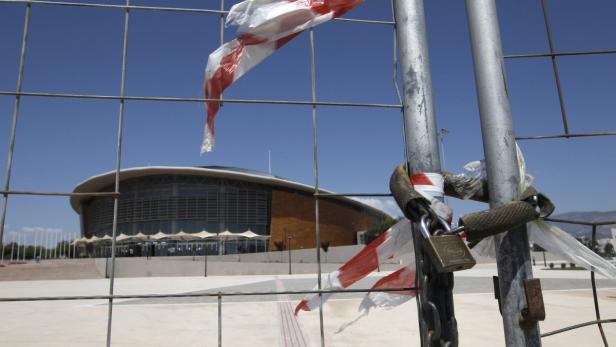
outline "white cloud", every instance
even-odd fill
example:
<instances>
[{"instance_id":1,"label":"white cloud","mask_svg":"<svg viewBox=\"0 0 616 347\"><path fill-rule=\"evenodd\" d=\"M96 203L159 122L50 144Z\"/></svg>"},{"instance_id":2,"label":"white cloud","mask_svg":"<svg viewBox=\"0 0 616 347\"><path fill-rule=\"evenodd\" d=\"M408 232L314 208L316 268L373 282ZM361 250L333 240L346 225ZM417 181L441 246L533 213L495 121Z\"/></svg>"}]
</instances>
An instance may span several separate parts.
<instances>
[{"instance_id":1,"label":"white cloud","mask_svg":"<svg viewBox=\"0 0 616 347\"><path fill-rule=\"evenodd\" d=\"M378 209L390 215L395 218L401 217L402 213L396 202L392 199L384 198L386 199L370 198L358 197L354 197L354 199L368 205Z\"/></svg>"}]
</instances>

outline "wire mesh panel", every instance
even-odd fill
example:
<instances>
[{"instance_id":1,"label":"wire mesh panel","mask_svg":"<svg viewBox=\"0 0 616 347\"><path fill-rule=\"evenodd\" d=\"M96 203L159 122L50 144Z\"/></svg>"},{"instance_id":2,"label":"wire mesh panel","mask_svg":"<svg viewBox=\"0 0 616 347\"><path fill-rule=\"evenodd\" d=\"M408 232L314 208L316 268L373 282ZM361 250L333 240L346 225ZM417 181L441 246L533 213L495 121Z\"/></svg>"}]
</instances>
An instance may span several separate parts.
<instances>
[{"instance_id":1,"label":"wire mesh panel","mask_svg":"<svg viewBox=\"0 0 616 347\"><path fill-rule=\"evenodd\" d=\"M132 21L154 20L161 21L166 14L200 15L218 18L216 26L219 32L220 44L224 43L225 32L224 23L226 11L225 1L221 0L218 8L189 8L135 5L130 2L110 4L91 2L87 3L43 1L3 1L3 5L20 4L25 7L23 35L21 45L21 56L18 69L18 81L15 91L2 91L1 95L14 96L15 102L8 152L9 154L4 187L4 202L2 212L2 228L4 229L9 196L18 195L44 195L90 197L97 198L92 203L106 203L109 208L95 209L98 214L108 212L107 215L88 214L89 218L86 223L104 224L111 220L109 227L112 237L110 258L105 263L105 271L109 276L109 287L107 295L63 296L30 297L33 300L87 300L104 299L108 301L107 310L107 329L106 344L111 345L113 327L119 325L113 323L114 311L114 299L119 298L115 293L116 255L116 240L120 223L126 219L125 210L119 216L120 198L122 192L120 184L120 173L122 165L124 125L127 101L184 102L202 104L206 99L168 96L127 96L127 68L129 57L138 61L144 48L143 43L139 43L141 50L132 51L129 46ZM11 190L10 180L13 173L12 168L14 147L22 102L25 97L42 98L57 98L73 100L100 100L115 101L119 103L115 125L117 130L115 164L115 184L104 193L96 192L75 193L69 192L50 192L43 189L24 191ZM22 85L26 62L25 57L29 49L37 51L28 45L28 36L33 7L39 7L42 12L56 13L61 10L70 11L81 9L113 11L114 25L121 26L122 45L119 47L122 52L120 64L119 89L99 87L95 84L88 84L83 87L75 84L66 90L66 83L61 83L59 89L51 85L38 87L43 90L63 89L68 91L32 92L23 92ZM319 184L317 133L317 106L330 107L348 107L386 109L400 109L401 105L394 103L380 103L356 101L318 101L316 86L315 41L314 32L310 31L309 36L309 55L308 59L310 72L309 85L311 97L307 100L273 100L223 99L223 105L244 104L260 104L302 106L311 107L312 115L314 173L315 195L320 195ZM203 293L184 296L172 296L173 300L208 298L213 299L217 315L218 343L222 344L223 338L222 300L228 293L215 294ZM337 21L346 25L386 26L393 30L393 21L369 20L344 18ZM319 221L319 198L328 199L329 195L315 196L316 235L317 244L320 244ZM168 295L129 294L125 299L142 300L169 298ZM323 313L319 311L320 342L324 345L323 328ZM321 280L320 252L316 252L319 289ZM275 292L268 291L260 294L265 296L284 295L284 291ZM126 312L130 312L130 304L116 309ZM139 63L135 63L131 73L139 73ZM386 197L390 194L375 194L359 193L366 196L377 195ZM305 291L290 291L295 295L308 293ZM123 315L122 323L126 324L127 316ZM162 213L156 213L155 218L162 217ZM255 295L259 292L251 292L246 295ZM54 33L59 37L63 33ZM23 299L12 298L21 302ZM145 16L156 16L149 19ZM228 331L234 331L231 326ZM118 14L122 14L121 21ZM238 293L234 297L243 295Z\"/></svg>"}]
</instances>

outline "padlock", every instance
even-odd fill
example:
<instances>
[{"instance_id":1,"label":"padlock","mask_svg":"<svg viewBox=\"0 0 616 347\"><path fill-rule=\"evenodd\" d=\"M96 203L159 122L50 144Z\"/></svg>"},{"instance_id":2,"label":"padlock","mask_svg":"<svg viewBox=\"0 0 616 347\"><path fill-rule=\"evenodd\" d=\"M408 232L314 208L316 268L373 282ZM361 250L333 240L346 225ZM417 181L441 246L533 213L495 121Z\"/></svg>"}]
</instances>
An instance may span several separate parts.
<instances>
[{"instance_id":1,"label":"padlock","mask_svg":"<svg viewBox=\"0 0 616 347\"><path fill-rule=\"evenodd\" d=\"M420 230L425 239L424 246L424 250L430 257L436 269L439 273L443 273L463 270L472 268L476 263L468 247L460 237L456 234L446 234L451 232L449 225L447 222L439 217L438 222L442 227L443 231L446 235L433 235L429 232L428 225L428 215L423 215L420 221Z\"/></svg>"}]
</instances>

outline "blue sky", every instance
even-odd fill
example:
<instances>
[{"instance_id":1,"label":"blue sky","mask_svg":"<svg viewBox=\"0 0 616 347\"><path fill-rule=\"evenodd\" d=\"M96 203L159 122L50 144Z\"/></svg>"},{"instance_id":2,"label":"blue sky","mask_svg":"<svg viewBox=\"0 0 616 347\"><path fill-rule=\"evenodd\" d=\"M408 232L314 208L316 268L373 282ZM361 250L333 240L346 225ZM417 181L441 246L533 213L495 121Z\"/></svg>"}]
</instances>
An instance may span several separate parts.
<instances>
[{"instance_id":1,"label":"blue sky","mask_svg":"<svg viewBox=\"0 0 616 347\"><path fill-rule=\"evenodd\" d=\"M153 165L227 165L267 171L269 149L272 153L273 174L308 184L313 184L311 112L309 107L225 104L217 119L217 144L214 152L201 157L199 153L205 109L200 103L126 102L122 168ZM83 179L114 169L118 107L118 101L24 97L21 104L11 186L13 190L70 191ZM23 87L23 91L119 95L124 11L118 10L33 5ZM219 46L219 16L210 14L133 11L130 17L126 95L141 96L201 97L203 70L209 53ZM398 109L318 107L320 185L324 188L341 192L387 192L390 171L404 158ZM464 1L425 1L438 126L451 132L444 139L445 164L448 171L459 171L464 163L484 157L481 139ZM330 21L316 29L317 99L324 101L397 103L392 81L392 27ZM535 186L553 199L559 212L614 209L616 137L521 142L530 173L536 177ZM558 58L572 132L616 130L616 59L614 55ZM507 71L516 135L554 134L563 131L549 58L507 61ZM227 90L226 98L311 100L308 34L302 34ZM610 1L548 1L557 51L614 48L616 4ZM544 52L548 49L539 0L498 1L503 46L506 53ZM78 232L78 216L70 209L67 198L10 196L7 218L8 231L48 229ZM0 4L0 91L15 91L24 10L24 4ZM14 97L0 95L0 177L3 181ZM368 0L347 17L391 20L390 1ZM219 1L143 1L132 4L218 9ZM481 204L449 200L458 215L485 207ZM225 29L226 40L233 37L234 27ZM227 9L236 1L226 1Z\"/></svg>"}]
</instances>

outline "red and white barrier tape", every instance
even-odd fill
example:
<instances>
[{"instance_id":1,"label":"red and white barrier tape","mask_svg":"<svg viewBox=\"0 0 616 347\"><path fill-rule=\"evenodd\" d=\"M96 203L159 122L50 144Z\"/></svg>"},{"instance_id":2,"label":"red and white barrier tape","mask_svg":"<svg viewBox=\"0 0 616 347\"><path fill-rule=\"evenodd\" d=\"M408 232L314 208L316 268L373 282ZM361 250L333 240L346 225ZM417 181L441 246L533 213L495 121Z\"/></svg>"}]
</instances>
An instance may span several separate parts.
<instances>
[{"instance_id":1,"label":"red and white barrier tape","mask_svg":"<svg viewBox=\"0 0 616 347\"><path fill-rule=\"evenodd\" d=\"M403 219L365 247L354 257L337 270L327 275L323 284L323 290L346 288L363 278L377 268L378 262L382 262L396 255L414 252L411 228L411 222L407 219ZM449 221L452 217L452 210L441 201L443 194L443 176L438 173L419 173L411 176L411 182L416 190L431 202L431 206L439 216ZM371 308L392 308L406 302L416 295L416 291L410 290L402 292L375 292L367 293L359 306L360 316L340 328L339 332L367 314ZM377 281L372 287L373 289L386 288L415 288L416 269L414 261ZM300 310L311 311L319 306L319 296L314 294L308 296L298 304L295 310L296 315ZM330 298L332 294L322 294L323 304Z\"/></svg>"},{"instance_id":2,"label":"red and white barrier tape","mask_svg":"<svg viewBox=\"0 0 616 347\"><path fill-rule=\"evenodd\" d=\"M226 43L210 54L205 72L204 95L206 99L220 100L223 91L247 72L303 31L342 15L359 4L364 0L246 0L233 6L227 17L227 24L239 26L237 36L234 40ZM207 118L201 150L201 154L212 151L215 141L214 119L220 107L220 102L210 100L207 104Z\"/></svg>"},{"instance_id":3,"label":"red and white barrier tape","mask_svg":"<svg viewBox=\"0 0 616 347\"><path fill-rule=\"evenodd\" d=\"M391 258L413 249L412 242L411 223L406 219L402 219L370 243L351 259L337 270L326 275L322 284L322 289L326 290L341 289L346 288L363 278L373 271L377 269L378 265ZM301 301L297 306L294 313L297 314L300 310L311 311L319 306L319 296L316 294L311 294ZM328 293L322 295L323 302L327 301L332 294Z\"/></svg>"}]
</instances>

